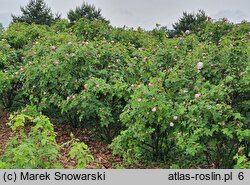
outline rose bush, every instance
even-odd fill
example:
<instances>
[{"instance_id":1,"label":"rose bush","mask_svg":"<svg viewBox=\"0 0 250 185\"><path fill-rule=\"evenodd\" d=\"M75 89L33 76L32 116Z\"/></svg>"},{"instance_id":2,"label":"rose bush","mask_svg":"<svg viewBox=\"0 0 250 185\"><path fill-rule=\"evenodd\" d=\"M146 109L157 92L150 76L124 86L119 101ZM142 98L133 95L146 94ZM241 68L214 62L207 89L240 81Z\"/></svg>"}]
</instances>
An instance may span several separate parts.
<instances>
[{"instance_id":1,"label":"rose bush","mask_svg":"<svg viewBox=\"0 0 250 185\"><path fill-rule=\"evenodd\" d=\"M224 20L214 22L210 20L204 23L204 27L195 34L190 31L177 38L168 38L163 34L163 30L147 32L139 28L136 30L128 28L115 28L103 22L82 19L71 25L65 20L58 21L51 26L31 25L20 23L11 24L7 30L0 34L0 106L6 109L16 110L31 104L36 106L43 114L55 118L61 123L70 123L76 127L88 127L96 131L98 135L110 142L114 154L122 156L129 165L141 162L159 162L167 166L227 168L247 166L249 159L249 111L249 93L249 55L250 51L249 36L250 27L248 23L236 25Z\"/></svg>"}]
</instances>

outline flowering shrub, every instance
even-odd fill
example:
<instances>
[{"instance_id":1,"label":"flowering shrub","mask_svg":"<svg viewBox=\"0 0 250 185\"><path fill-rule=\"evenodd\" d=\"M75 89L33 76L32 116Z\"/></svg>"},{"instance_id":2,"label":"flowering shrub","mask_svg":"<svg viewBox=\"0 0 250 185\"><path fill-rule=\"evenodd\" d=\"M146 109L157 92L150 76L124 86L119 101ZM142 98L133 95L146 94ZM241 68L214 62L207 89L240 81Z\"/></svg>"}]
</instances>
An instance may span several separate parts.
<instances>
[{"instance_id":1,"label":"flowering shrub","mask_svg":"<svg viewBox=\"0 0 250 185\"><path fill-rule=\"evenodd\" d=\"M35 105L44 115L55 118L62 123L70 123L76 127L88 127L98 132L98 135L110 142L113 153L122 156L128 164L143 162L161 162L168 166L191 167L235 168L246 167L249 161L249 104L250 93L249 84L249 54L250 50L249 39L250 28L248 22L237 26L224 20L214 22L210 19L204 22L204 27L199 29L195 34L191 31L187 31L177 38L167 38L163 29L154 31L150 33L138 28L137 30L126 28L114 28L106 23L82 19L70 26L67 21L62 20L50 26L30 25L23 23L12 24L0 37L0 107L16 110L30 104ZM71 155L73 159L80 146L85 149L85 145L76 145ZM86 161L80 159L80 163L84 166Z\"/></svg>"},{"instance_id":2,"label":"flowering shrub","mask_svg":"<svg viewBox=\"0 0 250 185\"><path fill-rule=\"evenodd\" d=\"M176 161L173 163L185 168L191 165L196 165L212 166L218 168L228 168L232 167L234 163L233 159L239 159L235 156L242 143L249 145L250 130L249 129L249 97L249 84L243 79L248 75L246 71L248 64L248 55L246 41L240 42L234 46L230 46L230 41L228 37L222 38L223 45L219 46L220 50L218 52L218 46L211 43L198 44L193 34L186 38L180 40L175 48L177 52L171 52L171 58L168 51L165 51L164 58L162 58L164 51L160 51L157 62L163 62L167 59L169 62L161 65L165 70L157 72L160 78L152 79L147 84L139 85L134 91L131 96L131 100L124 110L120 117L127 129L121 132L119 136L115 138L111 146L114 153L122 155L128 162L137 162L141 160L166 161ZM244 154L240 159L245 158L243 161L247 162L249 149L246 147L243 151ZM240 38L248 39L245 32ZM175 156L179 156L177 162Z\"/></svg>"}]
</instances>

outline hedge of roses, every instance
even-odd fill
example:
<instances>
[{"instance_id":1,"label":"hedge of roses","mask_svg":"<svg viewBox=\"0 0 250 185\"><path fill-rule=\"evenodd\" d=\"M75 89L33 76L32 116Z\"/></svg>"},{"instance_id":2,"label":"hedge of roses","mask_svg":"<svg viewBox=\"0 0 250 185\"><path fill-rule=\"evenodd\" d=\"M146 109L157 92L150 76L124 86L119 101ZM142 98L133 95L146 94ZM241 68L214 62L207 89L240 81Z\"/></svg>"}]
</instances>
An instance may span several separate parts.
<instances>
[{"instance_id":1,"label":"hedge of roses","mask_svg":"<svg viewBox=\"0 0 250 185\"><path fill-rule=\"evenodd\" d=\"M10 25L8 29L0 35L0 104L4 109L16 110L29 105L34 105L44 114L50 117L57 118L58 122L71 124L76 127L88 127L96 131L99 136L111 143L113 154L122 156L126 164L136 164L140 162L158 162L170 167L181 167L185 168L200 167L223 168L249 168L250 114L249 56L250 50L249 37L250 23L243 23L237 26L225 21L208 22L197 34L186 32L181 37L175 38L162 37L163 33L147 32L141 29L116 28L101 22L82 19L70 26L65 20L60 21L51 26L31 25L23 23L17 23Z\"/></svg>"}]
</instances>

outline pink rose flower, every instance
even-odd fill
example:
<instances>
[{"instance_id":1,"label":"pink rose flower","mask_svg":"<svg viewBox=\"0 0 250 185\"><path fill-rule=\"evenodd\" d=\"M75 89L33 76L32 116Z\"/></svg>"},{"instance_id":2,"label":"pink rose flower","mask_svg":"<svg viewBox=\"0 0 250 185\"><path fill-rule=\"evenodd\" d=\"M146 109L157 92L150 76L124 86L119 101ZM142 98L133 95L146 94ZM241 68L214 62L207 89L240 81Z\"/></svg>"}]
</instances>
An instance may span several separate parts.
<instances>
[{"instance_id":1,"label":"pink rose flower","mask_svg":"<svg viewBox=\"0 0 250 185\"><path fill-rule=\"evenodd\" d=\"M240 75L241 76L247 73L245 72L240 72L239 76Z\"/></svg>"},{"instance_id":2,"label":"pink rose flower","mask_svg":"<svg viewBox=\"0 0 250 185\"><path fill-rule=\"evenodd\" d=\"M202 95L199 93L197 94L195 94L195 98L198 98Z\"/></svg>"},{"instance_id":3,"label":"pink rose flower","mask_svg":"<svg viewBox=\"0 0 250 185\"><path fill-rule=\"evenodd\" d=\"M53 50L56 50L56 46L51 46L52 51Z\"/></svg>"},{"instance_id":4,"label":"pink rose flower","mask_svg":"<svg viewBox=\"0 0 250 185\"><path fill-rule=\"evenodd\" d=\"M149 88L150 87L153 87L153 84L152 83L148 83Z\"/></svg>"},{"instance_id":5,"label":"pink rose flower","mask_svg":"<svg viewBox=\"0 0 250 185\"><path fill-rule=\"evenodd\" d=\"M197 69L200 70L203 68L203 63L202 62L198 62L197 65Z\"/></svg>"},{"instance_id":6,"label":"pink rose flower","mask_svg":"<svg viewBox=\"0 0 250 185\"><path fill-rule=\"evenodd\" d=\"M152 107L152 112L156 112L157 110L157 108L155 106L153 109Z\"/></svg>"}]
</instances>

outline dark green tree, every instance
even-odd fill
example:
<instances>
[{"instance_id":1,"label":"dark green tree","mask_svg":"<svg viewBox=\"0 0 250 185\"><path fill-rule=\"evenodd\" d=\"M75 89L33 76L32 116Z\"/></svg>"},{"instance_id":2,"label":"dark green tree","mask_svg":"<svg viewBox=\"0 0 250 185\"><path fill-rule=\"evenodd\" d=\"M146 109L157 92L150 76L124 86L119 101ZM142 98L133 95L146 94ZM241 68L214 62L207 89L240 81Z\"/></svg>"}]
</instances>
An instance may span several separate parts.
<instances>
[{"instance_id":1,"label":"dark green tree","mask_svg":"<svg viewBox=\"0 0 250 185\"><path fill-rule=\"evenodd\" d=\"M196 33L202 29L203 27L204 29L205 24L208 19L208 17L205 12L206 11L200 10L199 9L198 13L191 13L183 12L183 16L177 22L173 24L174 32L175 35L180 35L188 30L194 33Z\"/></svg>"},{"instance_id":2,"label":"dark green tree","mask_svg":"<svg viewBox=\"0 0 250 185\"><path fill-rule=\"evenodd\" d=\"M104 18L101 13L101 9L95 9L97 8L93 5L85 2L79 7L76 7L75 10L73 10L71 9L68 13L68 18L70 21L70 23L72 23L82 18L84 18L88 19L92 21L99 20L108 23L110 22Z\"/></svg>"},{"instance_id":3,"label":"dark green tree","mask_svg":"<svg viewBox=\"0 0 250 185\"><path fill-rule=\"evenodd\" d=\"M22 13L20 16L12 15L13 22L25 22L30 24L33 23L45 25L50 25L54 22L60 19L60 15L56 13L57 14L53 14L51 10L48 6L44 1L45 0L30 0L30 2L24 7L21 6L20 8Z\"/></svg>"},{"instance_id":4,"label":"dark green tree","mask_svg":"<svg viewBox=\"0 0 250 185\"><path fill-rule=\"evenodd\" d=\"M4 28L1 22L0 24L0 31L4 30Z\"/></svg>"}]
</instances>

